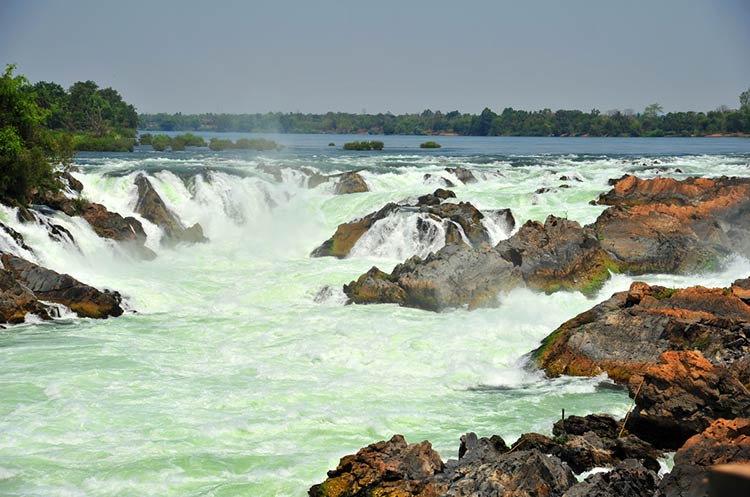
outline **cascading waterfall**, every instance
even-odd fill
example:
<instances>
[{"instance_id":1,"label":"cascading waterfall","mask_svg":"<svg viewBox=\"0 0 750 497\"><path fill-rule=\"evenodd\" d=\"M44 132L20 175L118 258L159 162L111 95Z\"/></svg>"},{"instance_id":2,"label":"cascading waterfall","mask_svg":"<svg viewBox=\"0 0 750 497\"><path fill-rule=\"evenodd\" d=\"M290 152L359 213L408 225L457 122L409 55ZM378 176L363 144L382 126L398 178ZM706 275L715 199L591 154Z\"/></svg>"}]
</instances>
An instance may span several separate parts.
<instances>
[{"instance_id":1,"label":"cascading waterfall","mask_svg":"<svg viewBox=\"0 0 750 497\"><path fill-rule=\"evenodd\" d=\"M438 155L417 152L419 137L399 139L410 145L393 152L353 154L327 150L328 137L318 137L319 146L272 154L140 151L116 157L93 153L79 158L74 176L83 183L85 199L142 222L154 260L138 259L110 240L99 238L83 218L39 212L42 222L19 223L15 209L0 206L0 221L21 234L34 253L23 248L10 233L0 229L0 250L15 253L96 286L121 291L131 311L108 321L80 319L64 313L53 322L30 321L0 332L0 494L60 496L163 495L303 495L341 456L400 432L410 441L429 439L445 459L454 457L460 435L471 430L484 437L496 433L511 441L522 432L548 430L563 408L572 415L603 411L622 416L630 404L627 395L603 378L562 378L551 381L525 367L523 357L560 324L631 283L634 278L616 274L593 300L568 291L546 296L522 288L504 295L498 308L433 313L390 305L343 306L341 287L375 265L386 271L412 255L424 256L444 245L446 224L406 208L376 223L346 259L309 258L310 251L332 235L337 225L376 211L388 202L418 197L443 186L434 177L451 178L458 201L469 201L486 215L482 221L494 245L515 230L500 209L510 209L517 225L554 214L589 224L605 209L588 203L609 188L607 180L632 172L645 176L750 175L750 150L694 155L641 151L641 141L620 156L604 155L485 152L483 142L446 139ZM162 229L135 213L138 174L145 174L159 195L184 225L200 223L209 242L171 247L161 244ZM737 256L718 272L685 276L649 275L638 279L669 286L722 286L750 273L750 262ZM333 179L308 189L312 172L325 177L360 168L371 192L334 196ZM444 168L470 168L479 182L463 185ZM68 230L75 242L53 240L48 231L50 222Z\"/></svg>"}]
</instances>

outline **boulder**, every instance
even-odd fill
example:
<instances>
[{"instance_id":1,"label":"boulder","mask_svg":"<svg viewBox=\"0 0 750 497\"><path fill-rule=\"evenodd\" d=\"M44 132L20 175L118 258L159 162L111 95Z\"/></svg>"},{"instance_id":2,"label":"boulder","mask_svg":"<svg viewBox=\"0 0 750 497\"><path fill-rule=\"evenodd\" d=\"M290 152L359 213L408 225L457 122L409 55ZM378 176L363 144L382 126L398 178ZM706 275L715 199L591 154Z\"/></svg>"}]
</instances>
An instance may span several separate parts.
<instances>
[{"instance_id":1,"label":"boulder","mask_svg":"<svg viewBox=\"0 0 750 497\"><path fill-rule=\"evenodd\" d=\"M553 434L556 436L582 435L588 432L592 432L603 438L616 438L619 431L619 424L612 416L604 414L592 414L581 417L575 415L569 416L554 423L553 428Z\"/></svg>"},{"instance_id":2,"label":"boulder","mask_svg":"<svg viewBox=\"0 0 750 497\"><path fill-rule=\"evenodd\" d=\"M706 477L710 467L717 464L734 463L750 464L750 420L745 418L731 420L717 419L702 432L693 436L675 453L673 470L663 478L660 484L660 489L664 497L704 497L708 495L708 489Z\"/></svg>"},{"instance_id":3,"label":"boulder","mask_svg":"<svg viewBox=\"0 0 750 497\"><path fill-rule=\"evenodd\" d=\"M554 216L548 216L544 223L528 221L511 237L498 243L496 250L507 260L519 269L527 286L531 288L549 293L560 290L578 290L585 294L591 294L597 291L609 277L610 259L602 248L593 231L588 228L582 228L579 223Z\"/></svg>"},{"instance_id":4,"label":"boulder","mask_svg":"<svg viewBox=\"0 0 750 497\"><path fill-rule=\"evenodd\" d=\"M136 178L135 183L138 189L138 198L135 209L142 217L160 227L164 233L163 243L168 246L172 246L178 243L198 243L207 241L200 224L196 223L187 229L168 208L145 175L141 174Z\"/></svg>"},{"instance_id":5,"label":"boulder","mask_svg":"<svg viewBox=\"0 0 750 497\"><path fill-rule=\"evenodd\" d=\"M341 175L334 187L334 193L338 195L345 194L365 192L369 191L369 188L363 178L356 172L348 172Z\"/></svg>"},{"instance_id":6,"label":"boulder","mask_svg":"<svg viewBox=\"0 0 750 497\"><path fill-rule=\"evenodd\" d=\"M355 454L343 457L335 470L328 472L328 477L323 483L313 486L308 493L312 497L375 496L403 496L437 497L443 494L445 487L431 482L431 477L443 470L444 465L438 453L433 450L429 442L408 445L402 435L395 435L388 441L383 441L367 446Z\"/></svg>"},{"instance_id":7,"label":"boulder","mask_svg":"<svg viewBox=\"0 0 750 497\"><path fill-rule=\"evenodd\" d=\"M626 426L630 432L658 447L673 449L680 447L687 439L702 432L714 421L721 418L728 419L750 417L750 393L726 368L713 366L698 351L669 351L662 354L660 363L647 368L642 375L632 377L629 386L631 397L635 397L635 407Z\"/></svg>"},{"instance_id":8,"label":"boulder","mask_svg":"<svg viewBox=\"0 0 750 497\"><path fill-rule=\"evenodd\" d=\"M106 207L97 203L88 203L83 207L81 215L92 227L100 237L112 239L121 242L131 247L137 254L146 259L152 259L156 257L156 254L144 245L146 241L146 234L140 221L131 216L123 217L119 214L108 211Z\"/></svg>"},{"instance_id":9,"label":"boulder","mask_svg":"<svg viewBox=\"0 0 750 497\"><path fill-rule=\"evenodd\" d=\"M713 364L729 367L750 353L750 307L728 289L710 289L699 287L672 289L635 282L627 292L621 292L568 321L543 340L542 345L531 353L537 364L550 376L566 375L593 376L605 372L618 383L627 383L632 375L641 372L658 361L661 354L669 350L683 350L700 349Z\"/></svg>"},{"instance_id":10,"label":"boulder","mask_svg":"<svg viewBox=\"0 0 750 497\"><path fill-rule=\"evenodd\" d=\"M330 256L340 258L346 257L359 239L378 221L386 217L398 209L398 205L394 203L388 203L378 211L367 215L359 219L339 225L334 235L314 250L310 255L312 257L323 257Z\"/></svg>"},{"instance_id":11,"label":"boulder","mask_svg":"<svg viewBox=\"0 0 750 497\"><path fill-rule=\"evenodd\" d=\"M29 289L19 283L12 272L4 269L0 269L0 323L18 324L24 321L27 314L34 314L44 319L50 319L49 315L45 307Z\"/></svg>"},{"instance_id":12,"label":"boulder","mask_svg":"<svg viewBox=\"0 0 750 497\"><path fill-rule=\"evenodd\" d=\"M458 180L465 184L469 184L478 182L476 178L471 171L465 168L461 167L457 167L455 168L446 168L445 170L450 173L455 175Z\"/></svg>"},{"instance_id":13,"label":"boulder","mask_svg":"<svg viewBox=\"0 0 750 497\"><path fill-rule=\"evenodd\" d=\"M4 268L19 283L31 292L39 300L59 303L68 307L81 317L102 318L121 315L123 311L120 306L121 300L119 293L106 291L102 292L90 286L86 285L66 274L61 274L28 261L19 257L4 253L1 258Z\"/></svg>"},{"instance_id":14,"label":"boulder","mask_svg":"<svg viewBox=\"0 0 750 497\"><path fill-rule=\"evenodd\" d=\"M643 466L639 461L633 459L629 459L619 463L612 471L596 473L588 477L583 481L573 486L564 493L562 497L652 497L658 488L659 480L656 472Z\"/></svg>"}]
</instances>

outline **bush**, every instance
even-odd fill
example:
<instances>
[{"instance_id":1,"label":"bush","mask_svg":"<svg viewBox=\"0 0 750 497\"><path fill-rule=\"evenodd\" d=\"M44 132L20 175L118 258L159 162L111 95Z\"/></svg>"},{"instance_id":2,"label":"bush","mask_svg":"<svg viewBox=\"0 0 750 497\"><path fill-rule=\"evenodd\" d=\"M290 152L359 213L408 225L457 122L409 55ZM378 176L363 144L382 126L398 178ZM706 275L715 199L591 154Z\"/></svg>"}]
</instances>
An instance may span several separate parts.
<instances>
[{"instance_id":1,"label":"bush","mask_svg":"<svg viewBox=\"0 0 750 497\"><path fill-rule=\"evenodd\" d=\"M434 141L428 141L420 144L420 148L427 149L436 149L441 148L440 144Z\"/></svg>"},{"instance_id":2,"label":"bush","mask_svg":"<svg viewBox=\"0 0 750 497\"><path fill-rule=\"evenodd\" d=\"M233 144L231 140L220 139L216 138L211 138L209 145L210 150L219 151L233 148Z\"/></svg>"},{"instance_id":3,"label":"bush","mask_svg":"<svg viewBox=\"0 0 750 497\"><path fill-rule=\"evenodd\" d=\"M151 141L151 145L155 151L162 151L167 150L165 149L171 145L171 139L167 135L159 134L161 135L156 135L152 137Z\"/></svg>"},{"instance_id":4,"label":"bush","mask_svg":"<svg viewBox=\"0 0 750 497\"><path fill-rule=\"evenodd\" d=\"M170 142L170 146L172 150L173 151L184 151L186 147L186 140L180 136L176 136L171 138Z\"/></svg>"},{"instance_id":5,"label":"bush","mask_svg":"<svg viewBox=\"0 0 750 497\"><path fill-rule=\"evenodd\" d=\"M148 133L145 133L139 136L139 144L144 146L147 145L151 145L152 135Z\"/></svg>"},{"instance_id":6,"label":"bush","mask_svg":"<svg viewBox=\"0 0 750 497\"><path fill-rule=\"evenodd\" d=\"M344 144L343 149L346 150L366 151L373 150L382 150L384 147L384 143L381 141L356 141L354 142L349 142Z\"/></svg>"},{"instance_id":7,"label":"bush","mask_svg":"<svg viewBox=\"0 0 750 497\"><path fill-rule=\"evenodd\" d=\"M74 147L76 151L95 151L118 152L132 152L135 144L135 139L123 137L115 134L109 134L102 136L97 136L88 134L78 134L74 136Z\"/></svg>"},{"instance_id":8,"label":"bush","mask_svg":"<svg viewBox=\"0 0 750 497\"><path fill-rule=\"evenodd\" d=\"M207 145L205 141L202 137L190 133L186 133L174 137L173 140L178 139L183 142L185 146L198 147L206 147Z\"/></svg>"},{"instance_id":9,"label":"bush","mask_svg":"<svg viewBox=\"0 0 750 497\"><path fill-rule=\"evenodd\" d=\"M209 145L209 149L216 151L228 149L255 150L258 151L277 150L283 148L278 144L271 140L260 138L249 139L245 138L238 139L236 143L229 140L215 138L211 138Z\"/></svg>"}]
</instances>

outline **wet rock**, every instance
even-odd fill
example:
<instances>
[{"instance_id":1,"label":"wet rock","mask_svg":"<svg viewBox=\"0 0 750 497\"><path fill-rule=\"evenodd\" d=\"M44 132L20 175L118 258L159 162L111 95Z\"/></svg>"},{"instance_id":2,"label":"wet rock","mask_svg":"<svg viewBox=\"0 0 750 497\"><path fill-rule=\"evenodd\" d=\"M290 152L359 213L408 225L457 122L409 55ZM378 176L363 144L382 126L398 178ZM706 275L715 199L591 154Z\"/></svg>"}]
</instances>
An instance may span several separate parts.
<instances>
[{"instance_id":1,"label":"wet rock","mask_svg":"<svg viewBox=\"0 0 750 497\"><path fill-rule=\"evenodd\" d=\"M123 217L119 214L108 211L106 207L100 204L94 203L88 203L83 207L81 215L91 226L100 237L111 239L122 242L133 249L138 255L146 259L152 259L156 257L156 254L144 245L146 241L146 234L140 221L131 216Z\"/></svg>"},{"instance_id":2,"label":"wet rock","mask_svg":"<svg viewBox=\"0 0 750 497\"><path fill-rule=\"evenodd\" d=\"M430 183L434 184L435 181L439 182L439 183L448 188L452 188L456 186L453 182L447 179L442 177L430 174L426 174L422 177L425 183Z\"/></svg>"},{"instance_id":3,"label":"wet rock","mask_svg":"<svg viewBox=\"0 0 750 497\"><path fill-rule=\"evenodd\" d=\"M471 171L465 168L461 167L457 167L455 168L446 168L445 170L450 173L455 175L459 181L465 184L469 184L478 182L476 178Z\"/></svg>"},{"instance_id":4,"label":"wet rock","mask_svg":"<svg viewBox=\"0 0 750 497\"><path fill-rule=\"evenodd\" d=\"M44 319L49 319L48 313L45 307L30 290L18 282L12 272L4 269L0 269L0 322L4 323L15 324L23 322L27 314L34 314Z\"/></svg>"},{"instance_id":5,"label":"wet rock","mask_svg":"<svg viewBox=\"0 0 750 497\"><path fill-rule=\"evenodd\" d=\"M721 418L730 419L750 416L750 394L725 368L712 366L698 351L670 351L664 353L659 364L647 368L641 377L633 376L629 386L631 396L638 394L635 399L636 405L626 426L629 431L658 447L673 449L680 447L687 439L703 431L714 421Z\"/></svg>"},{"instance_id":6,"label":"wet rock","mask_svg":"<svg viewBox=\"0 0 750 497\"><path fill-rule=\"evenodd\" d=\"M430 206L439 205L444 200L451 198L456 198L456 195L453 191L439 188L433 193L418 197L417 204L419 206Z\"/></svg>"},{"instance_id":7,"label":"wet rock","mask_svg":"<svg viewBox=\"0 0 750 497\"><path fill-rule=\"evenodd\" d=\"M471 308L497 304L498 293L520 285L522 280L519 272L514 270L513 264L502 258L495 250L488 246L471 248L464 244L449 244L437 252L429 255L424 259L413 257L405 262L396 266L390 275L379 271L378 286L363 284L369 281L366 274L343 288L352 303L397 303L401 305L435 311L439 311L446 308L467 305Z\"/></svg>"},{"instance_id":8,"label":"wet rock","mask_svg":"<svg viewBox=\"0 0 750 497\"><path fill-rule=\"evenodd\" d=\"M36 298L40 300L64 304L81 317L102 318L121 315L123 311L120 306L121 298L117 292L100 291L90 286L86 285L66 274L61 274L30 262L19 257L8 254L3 254L1 259L5 270L11 274L15 280L31 291Z\"/></svg>"},{"instance_id":9,"label":"wet rock","mask_svg":"<svg viewBox=\"0 0 750 497\"><path fill-rule=\"evenodd\" d=\"M408 445L401 435L396 435L386 442L382 441L365 447L355 454L343 457L336 469L328 472L328 477L323 483L313 486L309 491L310 497L381 496L404 496L437 497L443 493L445 486L430 481L433 476L443 470L444 465L437 452L433 450L429 442Z\"/></svg>"},{"instance_id":10,"label":"wet rock","mask_svg":"<svg viewBox=\"0 0 750 497\"><path fill-rule=\"evenodd\" d=\"M177 218L166 206L145 175L141 174L136 178L135 183L138 189L138 198L135 209L143 218L157 225L163 230L165 237L163 241L168 247L182 242L187 243L196 243L208 241L203 234L202 228L198 222L186 229Z\"/></svg>"},{"instance_id":11,"label":"wet rock","mask_svg":"<svg viewBox=\"0 0 750 497\"><path fill-rule=\"evenodd\" d=\"M516 228L516 221L511 209L496 209L494 210L487 210L483 211L486 217L490 218L508 235Z\"/></svg>"},{"instance_id":12,"label":"wet rock","mask_svg":"<svg viewBox=\"0 0 750 497\"><path fill-rule=\"evenodd\" d=\"M19 247L29 252L33 252L33 249L26 244L24 239L22 235L18 232L9 226L1 222L0 223L0 229L6 233L15 243Z\"/></svg>"},{"instance_id":13,"label":"wet rock","mask_svg":"<svg viewBox=\"0 0 750 497\"><path fill-rule=\"evenodd\" d=\"M657 489L659 481L657 473L645 467L636 460L630 459L618 464L611 472L597 473L588 477L583 481L573 486L563 494L563 497L652 497Z\"/></svg>"},{"instance_id":14,"label":"wet rock","mask_svg":"<svg viewBox=\"0 0 750 497\"><path fill-rule=\"evenodd\" d=\"M701 287L682 289L672 289L635 282L627 292L616 293L609 299L580 314L562 325L544 340L541 346L531 354L538 364L550 377L562 374L592 376L605 372L617 382L627 383L631 376L656 363L664 351L700 349L716 365L729 366L747 355L750 350L750 307L726 289L708 289Z\"/></svg>"},{"instance_id":15,"label":"wet rock","mask_svg":"<svg viewBox=\"0 0 750 497\"><path fill-rule=\"evenodd\" d=\"M359 239L372 227L374 223L386 217L397 210L399 206L394 203L388 203L378 211L351 222L339 225L333 236L318 247L311 253L311 257L320 257L331 256L339 258L346 257Z\"/></svg>"},{"instance_id":16,"label":"wet rock","mask_svg":"<svg viewBox=\"0 0 750 497\"><path fill-rule=\"evenodd\" d=\"M356 172L348 172L343 174L334 186L334 193L338 195L345 194L365 192L369 191L369 188L363 178Z\"/></svg>"},{"instance_id":17,"label":"wet rock","mask_svg":"<svg viewBox=\"0 0 750 497\"><path fill-rule=\"evenodd\" d=\"M674 466L671 472L664 477L660 484L662 495L666 497L704 497L708 495L706 476L710 467L716 464L733 463L750 463L750 420L745 418L731 420L719 419L715 421L702 432L690 438L676 453L674 457Z\"/></svg>"},{"instance_id":18,"label":"wet rock","mask_svg":"<svg viewBox=\"0 0 750 497\"><path fill-rule=\"evenodd\" d=\"M495 248L501 255L519 269L527 286L534 289L550 292L561 290L579 290L586 294L595 293L609 277L610 261L593 232L588 228L582 228L577 222L552 216L548 216L544 223L529 221L523 225L515 235L499 243Z\"/></svg>"},{"instance_id":19,"label":"wet rock","mask_svg":"<svg viewBox=\"0 0 750 497\"><path fill-rule=\"evenodd\" d=\"M467 202L461 202L457 204L451 203L442 203L438 205L425 205L421 206L420 211L425 212L439 219L449 219L460 226L472 245L477 246L489 242L489 234L481 221L485 216L471 204ZM440 198L436 194L435 198Z\"/></svg>"},{"instance_id":20,"label":"wet rock","mask_svg":"<svg viewBox=\"0 0 750 497\"><path fill-rule=\"evenodd\" d=\"M473 431L461 436L458 454L459 459L464 463L471 461L479 461L486 462L495 460L510 450L501 436L494 435L489 438L479 438Z\"/></svg>"}]
</instances>

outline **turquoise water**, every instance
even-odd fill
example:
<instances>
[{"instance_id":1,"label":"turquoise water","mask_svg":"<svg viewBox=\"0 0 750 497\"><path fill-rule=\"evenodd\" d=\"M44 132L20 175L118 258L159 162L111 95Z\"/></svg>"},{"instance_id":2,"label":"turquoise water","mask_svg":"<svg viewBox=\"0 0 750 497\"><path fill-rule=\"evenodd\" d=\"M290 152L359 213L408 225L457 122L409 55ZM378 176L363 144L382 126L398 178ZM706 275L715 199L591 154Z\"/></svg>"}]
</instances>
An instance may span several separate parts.
<instances>
[{"instance_id":1,"label":"turquoise water","mask_svg":"<svg viewBox=\"0 0 750 497\"><path fill-rule=\"evenodd\" d=\"M351 137L286 135L286 150L272 153L187 151L178 153L82 154L76 161L86 197L125 215L132 215L135 201L134 176L144 170L167 203L186 224L200 222L211 242L168 249L159 248L160 229L144 221L150 245L159 254L155 261L137 261L109 242L96 237L84 221L57 214L55 221L72 231L77 245L52 242L41 227L15 223L13 210L1 208L0 219L24 234L38 261L89 283L123 292L129 311L121 318L99 321L65 316L51 323L29 322L0 332L0 495L17 496L301 496L344 456L367 444L400 433L413 442L429 439L445 459L456 455L460 435L469 430L485 436L497 433L509 440L528 430L548 433L559 412L624 414L630 400L604 378L548 380L524 366L523 356L559 324L630 284L631 278L615 276L594 300L573 292L547 296L520 289L502 297L501 307L474 311L459 309L438 314L392 306L345 306L341 287L375 264L388 271L406 256L421 251L410 223L405 220L346 260L308 258L309 252L332 234L338 224L377 209L387 202L426 193L440 186L424 174L453 178L444 167L469 166L480 182L455 188L459 200L468 200L483 209L511 208L519 223L552 213L585 222L592 222L603 208L587 203L608 188L607 179L631 172L645 176L750 175L750 141L726 139L622 140L438 138L445 148L430 152L419 150L420 137L383 137L387 149L381 153L347 153L326 146L331 140L339 145ZM334 197L330 184L307 189L304 168L327 174L361 168L372 192ZM673 285L723 285L750 273L748 260L736 257L721 272L681 277L655 275L645 280ZM280 184L264 168L283 168ZM554 191L537 195L542 186Z\"/></svg>"}]
</instances>

